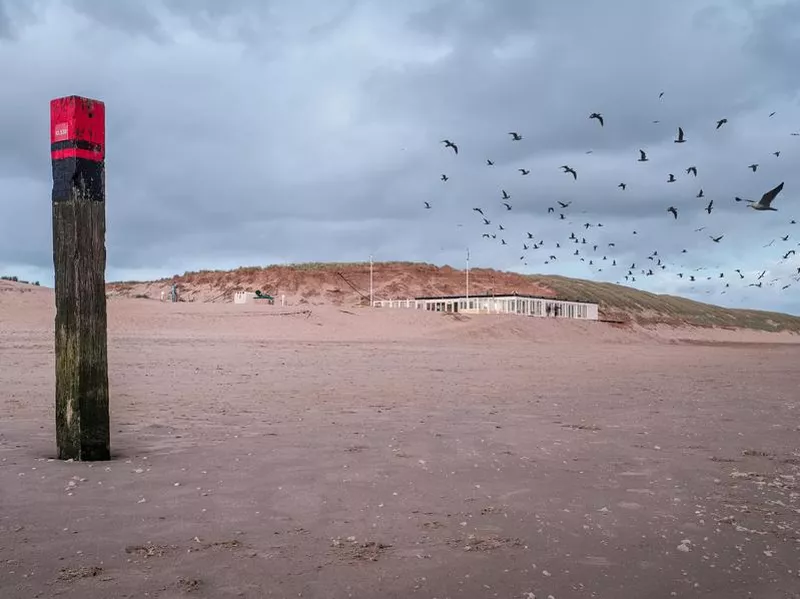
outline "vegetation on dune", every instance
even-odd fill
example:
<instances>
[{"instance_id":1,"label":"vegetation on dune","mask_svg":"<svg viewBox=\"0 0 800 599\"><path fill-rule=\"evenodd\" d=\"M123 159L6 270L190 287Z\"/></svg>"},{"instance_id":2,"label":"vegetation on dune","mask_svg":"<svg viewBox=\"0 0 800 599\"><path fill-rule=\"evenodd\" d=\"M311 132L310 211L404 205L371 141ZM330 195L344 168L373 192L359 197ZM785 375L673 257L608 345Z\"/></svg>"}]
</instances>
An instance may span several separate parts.
<instances>
[{"instance_id":1,"label":"vegetation on dune","mask_svg":"<svg viewBox=\"0 0 800 599\"><path fill-rule=\"evenodd\" d=\"M256 272L271 269L282 269L304 271L310 271L323 270L327 271L369 267L370 262L338 262L322 263L318 262L302 263L293 263L270 265L262 267L240 267L231 272L250 271ZM422 263L406 262L397 261L395 262L386 262L374 263L374 266L382 268L391 267L400 267L404 266L408 267L433 266Z\"/></svg>"},{"instance_id":2,"label":"vegetation on dune","mask_svg":"<svg viewBox=\"0 0 800 599\"><path fill-rule=\"evenodd\" d=\"M8 281L15 282L37 286L40 286L40 281L35 281L33 282L25 280L20 279L16 276L0 275L0 280L4 280Z\"/></svg>"},{"instance_id":3,"label":"vegetation on dune","mask_svg":"<svg viewBox=\"0 0 800 599\"><path fill-rule=\"evenodd\" d=\"M781 313L755 310L725 308L677 296L655 294L616 284L565 278L557 275L537 276L531 278L556 292L559 297L569 297L579 301L597 302L602 313L608 319L633 320L642 324L664 323L677 325L684 324L707 327L743 328L767 331L787 331L800 332L800 317Z\"/></svg>"}]
</instances>

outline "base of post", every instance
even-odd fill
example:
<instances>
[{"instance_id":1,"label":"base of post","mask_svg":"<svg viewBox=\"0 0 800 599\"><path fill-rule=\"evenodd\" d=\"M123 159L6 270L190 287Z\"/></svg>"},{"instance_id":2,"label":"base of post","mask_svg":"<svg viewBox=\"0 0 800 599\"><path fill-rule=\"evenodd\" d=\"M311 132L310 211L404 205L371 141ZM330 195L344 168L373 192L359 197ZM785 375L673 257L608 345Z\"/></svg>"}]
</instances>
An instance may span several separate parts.
<instances>
[{"instance_id":1,"label":"base of post","mask_svg":"<svg viewBox=\"0 0 800 599\"><path fill-rule=\"evenodd\" d=\"M110 447L103 445L96 445L92 446L85 446L81 448L77 452L69 448L58 448L58 460L91 461L107 461L111 460L111 456Z\"/></svg>"}]
</instances>

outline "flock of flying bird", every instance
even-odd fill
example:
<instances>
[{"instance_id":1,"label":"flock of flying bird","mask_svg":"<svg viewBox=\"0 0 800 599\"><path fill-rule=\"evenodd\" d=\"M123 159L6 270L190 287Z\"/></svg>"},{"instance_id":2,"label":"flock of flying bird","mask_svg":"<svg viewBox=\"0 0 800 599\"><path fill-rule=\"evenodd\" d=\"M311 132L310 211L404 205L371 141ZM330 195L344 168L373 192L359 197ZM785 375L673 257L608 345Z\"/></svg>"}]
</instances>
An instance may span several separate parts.
<instances>
[{"instance_id":1,"label":"flock of flying bird","mask_svg":"<svg viewBox=\"0 0 800 599\"><path fill-rule=\"evenodd\" d=\"M520 244L522 253L519 259L527 266L531 251L541 250L543 264L550 264L563 256L569 244L576 246L571 256L587 263L597 274L608 268L618 283L635 284L639 276L650 277L661 271L667 271L690 284L690 288L695 289L695 283L713 281L715 285L706 285L706 294L715 290L725 294L732 282L757 288L765 285L785 290L800 279L800 266L793 266L789 278L778 277L765 280L769 266L758 273L745 273L739 268L729 275L724 272L709 274L708 266L691 269L670 263L655 250L641 260L635 260L629 265L618 263L614 255L615 242L605 243L601 250L598 240L586 239L591 227L601 228L604 224L586 222L581 225L584 229L582 236L572 232L567 238L546 240L540 235L527 232ZM482 234L483 240L496 241L505 247L510 244L505 238L510 234L502 224L494 224L486 207L472 207L473 211L481 218L486 229ZM758 201L735 196L733 201L745 203L751 209L761 212L778 212L773 204L783 189L784 181L765 192ZM573 201L559 201L547 208L547 214L572 224L568 214ZM498 210L504 213L512 212L511 195L504 189L500 189ZM701 187L695 198L702 199L703 210L710 216L715 206L714 199L709 199L706 205L704 191ZM797 254L794 248L780 250L778 262L785 263ZM456 158L459 153L458 144L448 138L440 141ZM577 182L578 172L572 166L565 164L559 168ZM606 122L602 113L592 112L588 118L597 122L599 127L604 128ZM684 145L688 140L682 127L678 127L674 143ZM679 217L679 209L670 204L664 211L676 221ZM512 143L522 141L523 135L511 130L508 134ZM685 169L686 175L698 177L698 168L692 164ZM637 162L647 162L651 160L645 151L640 149ZM712 243L720 243L726 235L707 235ZM728 124L728 119L722 118L716 121L716 131ZM787 232L779 237L783 244L789 242L791 235ZM669 173L665 182L672 183L677 181L674 173ZM518 168L521 177L530 175L530 169ZM627 188L627 183L621 181L617 186L623 193ZM754 163L747 166L754 174L760 164ZM796 219L786 219L786 225L797 225ZM490 159L486 159L485 166L492 167L496 164ZM423 203L427 210L433 209L432 203L427 201ZM439 178L445 183L450 179L446 173ZM780 149L772 153L775 158L780 157ZM777 238L762 247L770 248ZM698 233L706 230L704 226L694 230ZM800 132L791 132L791 136L800 136ZM665 92L660 92L659 99L663 98ZM684 249L680 252L685 255L688 250ZM768 119L777 113L771 112Z\"/></svg>"}]
</instances>

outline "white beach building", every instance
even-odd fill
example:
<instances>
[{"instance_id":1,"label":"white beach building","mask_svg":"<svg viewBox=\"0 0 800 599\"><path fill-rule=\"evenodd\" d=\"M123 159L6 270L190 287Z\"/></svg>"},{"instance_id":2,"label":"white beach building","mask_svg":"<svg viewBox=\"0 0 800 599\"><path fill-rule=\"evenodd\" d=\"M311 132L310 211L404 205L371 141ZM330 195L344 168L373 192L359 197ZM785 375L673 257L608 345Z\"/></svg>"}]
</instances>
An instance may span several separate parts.
<instances>
[{"instance_id":1,"label":"white beach building","mask_svg":"<svg viewBox=\"0 0 800 599\"><path fill-rule=\"evenodd\" d=\"M373 307L404 308L442 312L474 314L515 314L539 317L555 317L588 320L599 320L598 304L593 303L517 294L502 295L418 297L413 299L391 300L377 300L373 302Z\"/></svg>"}]
</instances>

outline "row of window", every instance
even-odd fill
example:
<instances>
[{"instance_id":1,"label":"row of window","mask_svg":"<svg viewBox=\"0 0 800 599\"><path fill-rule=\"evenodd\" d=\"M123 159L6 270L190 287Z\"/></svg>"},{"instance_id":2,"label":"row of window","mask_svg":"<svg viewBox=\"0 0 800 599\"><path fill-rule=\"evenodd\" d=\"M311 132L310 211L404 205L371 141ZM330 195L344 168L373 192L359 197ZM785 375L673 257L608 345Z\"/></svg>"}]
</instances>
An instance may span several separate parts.
<instances>
[{"instance_id":1,"label":"row of window","mask_svg":"<svg viewBox=\"0 0 800 599\"><path fill-rule=\"evenodd\" d=\"M428 301L421 301L417 303L417 307L428 311L445 312L457 312L466 310L491 312L514 313L526 315L577 318L589 318L589 305L524 298L498 299L472 299Z\"/></svg>"}]
</instances>

